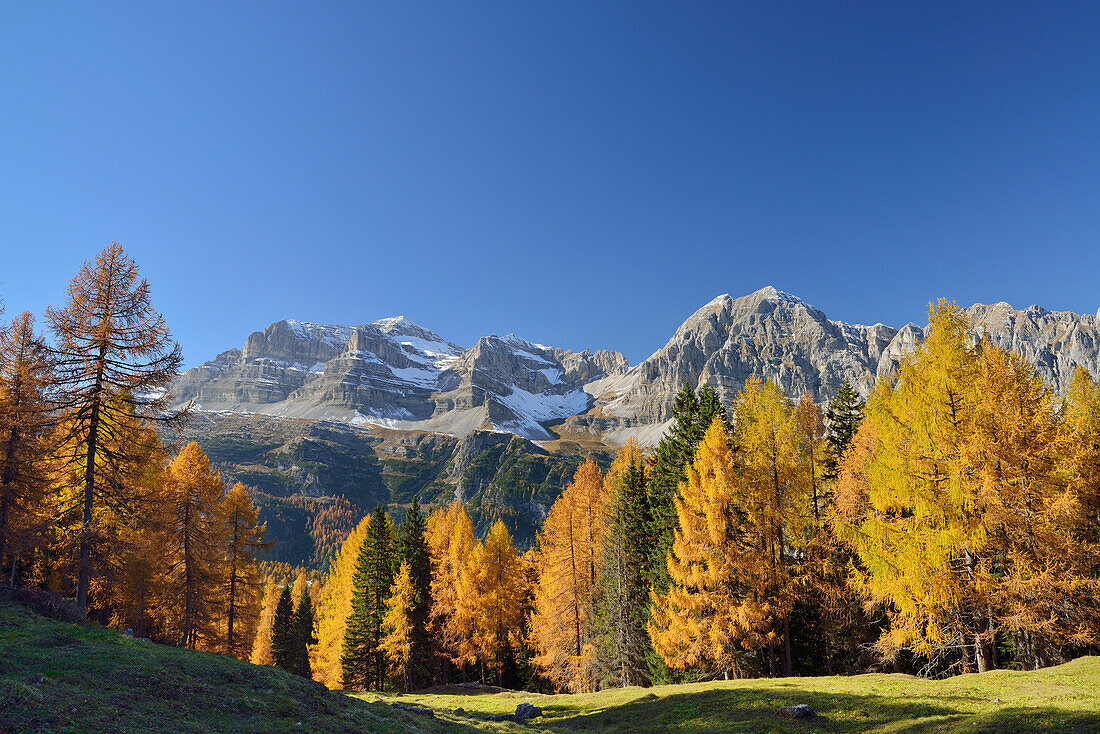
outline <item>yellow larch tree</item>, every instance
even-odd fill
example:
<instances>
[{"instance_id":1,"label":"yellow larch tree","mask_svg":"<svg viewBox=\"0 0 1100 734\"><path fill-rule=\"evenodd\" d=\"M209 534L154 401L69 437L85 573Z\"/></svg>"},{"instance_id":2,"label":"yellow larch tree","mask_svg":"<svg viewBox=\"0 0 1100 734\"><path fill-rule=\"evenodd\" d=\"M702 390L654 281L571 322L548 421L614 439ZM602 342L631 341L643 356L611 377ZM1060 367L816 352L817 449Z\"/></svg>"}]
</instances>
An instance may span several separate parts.
<instances>
[{"instance_id":1,"label":"yellow larch tree","mask_svg":"<svg viewBox=\"0 0 1100 734\"><path fill-rule=\"evenodd\" d=\"M1064 454L1064 472L1069 479L1071 488L1082 505L1085 537L1091 543L1100 542L1100 382L1095 381L1085 369L1079 366L1072 376L1063 409L1066 448ZM1100 568L1095 568L1092 575L1100 577Z\"/></svg>"},{"instance_id":2,"label":"yellow larch tree","mask_svg":"<svg viewBox=\"0 0 1100 734\"><path fill-rule=\"evenodd\" d=\"M671 585L667 594L653 596L651 621L648 628L653 646L669 667L677 670L706 665L728 676L738 674L736 654L745 636L745 622L738 614L738 601L745 598L737 574L740 559L735 558L740 522L734 502L735 486L738 480L726 428L717 418L707 430L674 500L678 520L667 564Z\"/></svg>"},{"instance_id":3,"label":"yellow larch tree","mask_svg":"<svg viewBox=\"0 0 1100 734\"><path fill-rule=\"evenodd\" d=\"M467 666L475 662L477 651L473 642L472 619L459 613L459 587L476 543L471 519L460 501L456 500L447 507L435 510L427 518L425 533L431 560L431 591L432 599L430 631L442 651L465 674Z\"/></svg>"},{"instance_id":4,"label":"yellow larch tree","mask_svg":"<svg viewBox=\"0 0 1100 734\"><path fill-rule=\"evenodd\" d=\"M282 587L273 578L268 577L263 580L262 587L262 598L257 626L249 659L251 663L258 665L269 665L273 664L271 641L275 612Z\"/></svg>"},{"instance_id":5,"label":"yellow larch tree","mask_svg":"<svg viewBox=\"0 0 1100 734\"><path fill-rule=\"evenodd\" d=\"M394 581L383 618L384 635L379 645L390 665L390 673L402 680L405 691L412 690L412 625L407 612L413 603L415 592L408 563L403 561Z\"/></svg>"},{"instance_id":6,"label":"yellow larch tree","mask_svg":"<svg viewBox=\"0 0 1100 734\"><path fill-rule=\"evenodd\" d=\"M472 641L477 651L484 679L487 666L494 670L499 681L505 662L504 653L506 649L515 650L521 642L527 594L527 570L514 545L510 534L502 521L496 520L483 542L476 544L459 582L456 614L462 619L469 620L472 627Z\"/></svg>"},{"instance_id":7,"label":"yellow larch tree","mask_svg":"<svg viewBox=\"0 0 1100 734\"><path fill-rule=\"evenodd\" d=\"M51 407L48 393L53 377L49 351L41 337L35 333L33 317L27 311L13 320L9 327L0 327L0 566L9 572L9 583L15 583L15 572L20 556L29 556L48 524L45 508L50 479L48 460L52 447L50 431ZM13 558L7 563L9 552Z\"/></svg>"},{"instance_id":8,"label":"yellow larch tree","mask_svg":"<svg viewBox=\"0 0 1100 734\"><path fill-rule=\"evenodd\" d=\"M807 458L799 420L792 404L775 383L750 378L735 402L734 415L740 479L734 486L734 502L744 520L736 539L741 551L733 556L740 561L736 573L749 598L741 603L738 613L743 621L747 647L767 650L769 671L773 676L780 671L775 652L782 648L782 669L787 676L793 674L790 644L789 617L794 602L796 569L792 569L792 559L804 559L803 548L814 531L812 495L815 477L806 471Z\"/></svg>"},{"instance_id":9,"label":"yellow larch tree","mask_svg":"<svg viewBox=\"0 0 1100 734\"><path fill-rule=\"evenodd\" d=\"M317 602L317 642L310 650L310 662L314 677L330 688L340 688L342 684L342 670L340 661L347 619L350 614L353 591L352 582L359 551L366 536L370 515L364 517L348 536L330 562L329 570L324 579ZM272 615L277 597L276 593L271 599ZM265 604L265 619L268 613Z\"/></svg>"},{"instance_id":10,"label":"yellow larch tree","mask_svg":"<svg viewBox=\"0 0 1100 734\"><path fill-rule=\"evenodd\" d=\"M996 667L995 635L1000 629L1014 637L1024 663L1042 666L1059 660L1055 649L1082 649L1095 643L1100 615L1094 600L1100 596L1100 581L1093 572L1098 559L1096 543L1088 538L1086 510L1075 490L1077 474L1067 478L1064 469L1065 459L1079 454L1074 450L1074 433L1065 430L1059 415L1061 401L1043 383L1036 370L1019 356L983 343L980 350L981 379L974 434L968 444L968 463L977 468L975 476L988 534L988 545L997 582L996 596L976 644L987 646Z\"/></svg>"},{"instance_id":11,"label":"yellow larch tree","mask_svg":"<svg viewBox=\"0 0 1100 734\"><path fill-rule=\"evenodd\" d=\"M538 538L538 548L535 558L538 580L534 597L534 607L530 622L532 642L537 653L534 660L544 675L558 688L576 692L593 690L596 682L591 671L591 658L593 653L592 596L598 573L598 561L605 523L604 492L604 476L591 458L578 467L573 479L551 507Z\"/></svg>"},{"instance_id":12,"label":"yellow larch tree","mask_svg":"<svg viewBox=\"0 0 1100 734\"><path fill-rule=\"evenodd\" d=\"M891 629L879 642L884 651L907 648L926 658L946 648L969 650L984 621L994 583L987 557L982 554L987 536L982 519L982 500L966 450L977 416L981 370L975 351L969 345L970 326L964 314L952 304L942 302L932 313L926 340L900 365L894 386L884 384L870 396L861 430L874 435L874 443L861 452L858 444L842 466L838 490L858 491L860 499L837 498L838 507L861 507L862 513L850 518L840 513L837 529L858 550L861 567L855 576L876 601L891 605ZM850 474L860 474L864 485L851 481ZM978 663L982 669L992 662L987 658Z\"/></svg>"},{"instance_id":13,"label":"yellow larch tree","mask_svg":"<svg viewBox=\"0 0 1100 734\"><path fill-rule=\"evenodd\" d=\"M258 522L258 512L245 485L237 481L225 497L221 509L224 527L225 613L225 653L246 660L253 645L260 613L260 581L257 569L257 555L265 546L263 540L267 524Z\"/></svg>"},{"instance_id":14,"label":"yellow larch tree","mask_svg":"<svg viewBox=\"0 0 1100 734\"><path fill-rule=\"evenodd\" d=\"M225 531L221 510L224 483L220 475L212 469L208 458L195 441L184 446L168 466L166 484L171 509L168 530L170 559L168 569L167 593L177 614L175 623L181 645L194 648L216 649L224 591L224 561L222 553Z\"/></svg>"},{"instance_id":15,"label":"yellow larch tree","mask_svg":"<svg viewBox=\"0 0 1100 734\"><path fill-rule=\"evenodd\" d=\"M999 632L1011 633L1034 664L1046 664L1050 645L1087 645L1095 636L1095 583L1084 565L1095 553L1084 534L1086 514L1065 474L1061 457L1073 454L1061 425L1057 402L1030 365L982 340L975 345L966 316L953 304L942 301L932 310L927 339L899 368L896 383L875 389L854 448L842 467L837 499L837 529L858 551L861 567L855 577L875 600L890 605L891 627L879 643L884 650L908 648L940 669L953 666L984 671L997 667L995 639Z\"/></svg>"}]
</instances>

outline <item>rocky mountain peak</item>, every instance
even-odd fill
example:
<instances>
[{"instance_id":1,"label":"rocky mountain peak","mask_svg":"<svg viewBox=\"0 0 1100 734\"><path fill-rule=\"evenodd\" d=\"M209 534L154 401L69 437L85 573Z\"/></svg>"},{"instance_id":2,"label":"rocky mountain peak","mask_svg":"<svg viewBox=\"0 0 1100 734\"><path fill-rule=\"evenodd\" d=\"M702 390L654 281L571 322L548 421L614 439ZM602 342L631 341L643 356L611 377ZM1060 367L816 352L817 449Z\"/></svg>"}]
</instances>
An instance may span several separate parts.
<instances>
[{"instance_id":1,"label":"rocky mountain peak","mask_svg":"<svg viewBox=\"0 0 1100 734\"><path fill-rule=\"evenodd\" d=\"M510 432L531 440L551 439L550 424L565 421L575 430L593 432L612 442L634 435L644 443L654 443L670 416L674 396L683 384L713 386L728 405L751 375L775 381L792 399L807 393L823 404L847 378L865 396L879 377L892 371L924 339L924 328L912 323L898 329L879 323L869 326L833 320L797 296L767 286L744 296L719 295L690 315L662 348L633 368L620 353L606 350L576 352L536 343L514 334L484 336L465 350L403 316L384 318L358 327L283 320L249 336L241 350L230 350L179 377L172 392L181 403L194 398L200 409L245 412L368 423L464 436L479 430ZM1004 302L965 308L976 332L1030 360L1053 389L1063 390L1077 365L1100 376L1100 317L1033 306L1019 310Z\"/></svg>"}]
</instances>

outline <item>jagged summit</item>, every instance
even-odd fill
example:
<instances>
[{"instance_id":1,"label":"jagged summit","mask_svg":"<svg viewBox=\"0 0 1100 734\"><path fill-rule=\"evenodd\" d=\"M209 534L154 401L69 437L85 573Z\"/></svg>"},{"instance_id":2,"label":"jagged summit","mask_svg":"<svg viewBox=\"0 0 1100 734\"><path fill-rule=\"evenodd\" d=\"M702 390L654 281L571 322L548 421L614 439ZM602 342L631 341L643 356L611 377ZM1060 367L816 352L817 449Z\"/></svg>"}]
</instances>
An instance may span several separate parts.
<instances>
[{"instance_id":1,"label":"jagged summit","mask_svg":"<svg viewBox=\"0 0 1100 734\"><path fill-rule=\"evenodd\" d=\"M585 385L627 365L621 354L602 351L576 353L535 343L513 334L484 337L466 350L403 316L383 318L361 326L335 326L285 319L249 336L243 350L230 350L179 377L172 391L178 401L194 400L197 409L344 421L353 424L378 424L393 428L437 431L461 436L478 429L506 431L537 440L553 438L543 425L584 412L593 400Z\"/></svg>"},{"instance_id":2,"label":"jagged summit","mask_svg":"<svg viewBox=\"0 0 1100 734\"><path fill-rule=\"evenodd\" d=\"M567 430L585 432L614 442L635 435L644 445L656 441L669 417L674 396L683 384L713 386L728 404L751 375L773 380L792 398L807 393L822 403L847 379L866 395L878 377L891 371L924 337L924 328L912 323L897 329L880 323L869 326L832 320L802 299L769 285L741 297L720 294L690 315L662 348L633 368L620 353L602 350L575 352L535 343L514 334L484 336L466 350L403 316L380 319L361 326L324 325L287 318L249 336L242 349L229 349L210 361L181 375L172 392L180 402L193 398L201 409L327 419L464 435L476 430L505 431L538 441L554 437L547 426L565 421ZM1063 390L1078 364L1100 376L1100 315L1080 315L1033 306L1020 310L1004 302L964 309L977 330L1028 358L1052 388Z\"/></svg>"}]
</instances>

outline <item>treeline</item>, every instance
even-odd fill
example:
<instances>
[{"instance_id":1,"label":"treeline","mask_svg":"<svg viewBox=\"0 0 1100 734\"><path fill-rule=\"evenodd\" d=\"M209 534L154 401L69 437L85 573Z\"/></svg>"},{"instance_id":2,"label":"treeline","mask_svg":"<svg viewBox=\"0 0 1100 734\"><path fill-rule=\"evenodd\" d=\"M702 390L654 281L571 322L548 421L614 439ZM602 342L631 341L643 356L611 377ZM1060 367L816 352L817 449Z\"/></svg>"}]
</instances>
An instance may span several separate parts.
<instances>
[{"instance_id":1,"label":"treeline","mask_svg":"<svg viewBox=\"0 0 1100 734\"><path fill-rule=\"evenodd\" d=\"M773 383L750 379L727 410L713 389L684 387L675 399L670 427L652 455L627 442L606 472L586 460L549 511L532 548L522 554L500 520L480 539L461 501L425 513L415 499L397 524L379 505L336 548L323 579L301 569L258 564L265 532L246 486L227 487L195 442L176 451L159 440L155 427L184 417L168 413L167 389L181 358L134 262L112 243L72 279L64 308L47 310L48 341L27 312L0 328L0 583L42 589L74 599L81 613L136 635L275 665L336 687L408 690L471 678L515 688L580 691L711 678L897 670L932 675L1051 665L1096 648L1100 616L1100 385L1078 368L1065 395L1055 395L1024 359L973 335L964 314L948 302L931 310L927 337L891 376L879 380L866 404L846 382L823 413L808 395L794 402Z\"/></svg>"},{"instance_id":2,"label":"treeline","mask_svg":"<svg viewBox=\"0 0 1100 734\"><path fill-rule=\"evenodd\" d=\"M239 483L228 489L197 444L192 443L175 452L159 440L155 424L179 422L184 415L167 413L167 388L182 360L163 318L152 307L148 282L139 277L138 267L115 242L82 267L69 286L65 307L45 312L50 340L36 330L33 316L25 311L0 329L0 563L5 584L44 589L74 599L80 613L141 637L248 658L253 646L260 606L257 555L263 545L264 528L247 489Z\"/></svg>"},{"instance_id":3,"label":"treeline","mask_svg":"<svg viewBox=\"0 0 1100 734\"><path fill-rule=\"evenodd\" d=\"M927 338L890 378L881 379L866 404L847 382L823 413L808 395L793 402L773 383L750 379L727 412L711 388L681 390L674 404L672 425L651 457L629 441L606 472L587 460L550 510L533 548L520 555L501 522L479 541L461 502L424 516L415 502L397 528L381 507L361 522L336 555L318 598L319 633L311 652L316 676L332 687L409 689L472 677L508 686L576 691L722 677L839 674L884 670L940 675L1010 666L1030 670L1094 650L1100 614L1100 385L1079 368L1065 397L1053 394L1026 361L973 336L966 318L953 304L941 302L931 313Z\"/></svg>"}]
</instances>

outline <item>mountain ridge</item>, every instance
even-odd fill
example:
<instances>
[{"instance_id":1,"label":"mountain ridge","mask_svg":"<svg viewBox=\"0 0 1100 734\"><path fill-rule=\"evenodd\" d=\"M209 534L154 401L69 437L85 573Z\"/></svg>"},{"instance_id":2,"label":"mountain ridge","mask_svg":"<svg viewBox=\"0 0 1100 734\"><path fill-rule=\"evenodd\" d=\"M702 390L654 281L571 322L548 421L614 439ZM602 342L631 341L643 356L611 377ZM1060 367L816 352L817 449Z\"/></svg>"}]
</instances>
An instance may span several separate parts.
<instances>
[{"instance_id":1,"label":"mountain ridge","mask_svg":"<svg viewBox=\"0 0 1100 734\"><path fill-rule=\"evenodd\" d=\"M193 401L197 409L340 421L350 424L442 433L462 437L476 430L502 431L535 441L555 440L562 431L619 443L632 436L646 446L655 443L671 415L672 398L682 384L711 385L728 404L751 374L776 381L792 398L808 392L824 403L846 378L865 396L879 377L892 371L923 337L925 328L912 322L897 328L880 323L865 325L835 320L799 297L768 285L742 297L720 294L695 311L675 331L666 344L632 367L621 353L609 350L570 351L532 342L514 334L485 336L466 349L401 315L355 326L318 324L286 318L248 336L241 349L231 349L179 376L172 390L179 404ZM1050 386L1060 391L1078 364L1100 376L1100 315L1048 310L1036 305L1019 310L1004 302L963 308L978 332L987 333L994 343L1015 349L1033 363Z\"/></svg>"}]
</instances>

